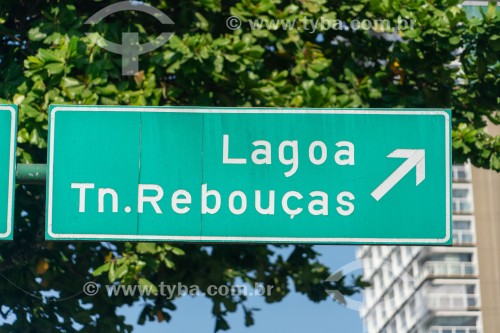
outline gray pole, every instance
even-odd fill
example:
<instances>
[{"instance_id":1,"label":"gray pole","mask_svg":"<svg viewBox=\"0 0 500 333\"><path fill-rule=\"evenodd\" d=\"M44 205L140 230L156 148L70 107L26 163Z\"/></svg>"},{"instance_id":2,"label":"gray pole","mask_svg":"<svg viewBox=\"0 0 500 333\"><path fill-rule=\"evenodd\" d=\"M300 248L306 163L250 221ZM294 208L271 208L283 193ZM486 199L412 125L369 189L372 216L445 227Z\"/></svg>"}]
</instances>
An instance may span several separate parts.
<instances>
[{"instance_id":1,"label":"gray pole","mask_svg":"<svg viewBox=\"0 0 500 333\"><path fill-rule=\"evenodd\" d=\"M17 164L16 177L16 184L31 184L44 185L46 181L47 168L47 164Z\"/></svg>"}]
</instances>

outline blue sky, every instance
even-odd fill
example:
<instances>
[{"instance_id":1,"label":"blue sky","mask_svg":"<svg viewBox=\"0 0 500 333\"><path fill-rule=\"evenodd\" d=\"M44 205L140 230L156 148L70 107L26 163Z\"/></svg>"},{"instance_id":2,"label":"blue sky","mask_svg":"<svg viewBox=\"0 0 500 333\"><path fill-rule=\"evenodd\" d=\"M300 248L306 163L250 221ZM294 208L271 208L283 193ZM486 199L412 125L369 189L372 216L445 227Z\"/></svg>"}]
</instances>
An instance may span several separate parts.
<instances>
[{"instance_id":1,"label":"blue sky","mask_svg":"<svg viewBox=\"0 0 500 333\"><path fill-rule=\"evenodd\" d=\"M347 332L352 333L363 332L361 319L358 312L344 307L330 300L315 304L302 295L291 292L281 303L267 304L260 297L250 297L248 307L256 307L262 310L255 313L255 325L249 328L244 327L243 314L240 310L227 318L231 326L230 332L257 333L274 333L278 331L290 333L302 333L312 329L317 333ZM169 332L176 333L213 333L215 322L211 314L211 302L203 297L184 297L176 301L177 310L172 313L172 320L168 323L149 323L143 326L136 325L134 332L143 333ZM355 246L340 246L332 245L330 246L315 246L322 255L322 262L330 268L332 272L355 259ZM123 308L120 312L127 317L127 322L135 325L140 311L140 307ZM361 296L355 298L360 300Z\"/></svg>"}]
</instances>

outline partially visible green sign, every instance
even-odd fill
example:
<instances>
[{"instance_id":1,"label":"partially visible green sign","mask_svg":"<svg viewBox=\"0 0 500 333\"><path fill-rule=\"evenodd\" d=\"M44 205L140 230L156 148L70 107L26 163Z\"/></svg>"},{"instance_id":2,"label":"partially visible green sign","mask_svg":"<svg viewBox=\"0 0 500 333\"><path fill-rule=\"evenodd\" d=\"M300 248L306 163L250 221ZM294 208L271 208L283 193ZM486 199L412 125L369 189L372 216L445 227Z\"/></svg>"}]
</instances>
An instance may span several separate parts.
<instances>
[{"instance_id":1,"label":"partially visible green sign","mask_svg":"<svg viewBox=\"0 0 500 333\"><path fill-rule=\"evenodd\" d=\"M13 105L0 105L0 240L12 240L13 213L14 201L15 179L16 148L17 130L17 106Z\"/></svg>"},{"instance_id":2,"label":"partially visible green sign","mask_svg":"<svg viewBox=\"0 0 500 333\"><path fill-rule=\"evenodd\" d=\"M220 242L343 243L451 244L450 155L450 112L446 110L377 110L226 108L169 108L74 106L54 106L50 108L46 238L54 240L134 240Z\"/></svg>"}]
</instances>

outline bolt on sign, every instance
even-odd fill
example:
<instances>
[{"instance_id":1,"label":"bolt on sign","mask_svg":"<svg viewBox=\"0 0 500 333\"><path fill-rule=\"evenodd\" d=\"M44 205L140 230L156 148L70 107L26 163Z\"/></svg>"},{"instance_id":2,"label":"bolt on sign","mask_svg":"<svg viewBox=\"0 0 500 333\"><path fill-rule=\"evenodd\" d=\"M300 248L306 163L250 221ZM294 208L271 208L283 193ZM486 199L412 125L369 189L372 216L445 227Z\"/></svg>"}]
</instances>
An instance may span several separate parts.
<instances>
[{"instance_id":1,"label":"bolt on sign","mask_svg":"<svg viewBox=\"0 0 500 333\"><path fill-rule=\"evenodd\" d=\"M229 242L391 244L451 244L451 189L450 111L438 109L317 109L156 107L51 106L50 111L46 238L53 240L133 240L205 242Z\"/></svg>"},{"instance_id":2,"label":"bolt on sign","mask_svg":"<svg viewBox=\"0 0 500 333\"><path fill-rule=\"evenodd\" d=\"M17 130L17 106L13 105L0 105L0 240L12 240L12 233L14 201L15 179L16 148Z\"/></svg>"}]
</instances>

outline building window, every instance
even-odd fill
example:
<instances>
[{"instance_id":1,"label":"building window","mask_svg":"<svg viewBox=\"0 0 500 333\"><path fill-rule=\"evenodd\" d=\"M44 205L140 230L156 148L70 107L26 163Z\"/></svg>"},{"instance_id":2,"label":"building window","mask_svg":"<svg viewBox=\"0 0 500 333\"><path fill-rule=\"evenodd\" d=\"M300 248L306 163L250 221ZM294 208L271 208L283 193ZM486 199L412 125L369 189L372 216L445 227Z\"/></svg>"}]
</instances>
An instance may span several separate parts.
<instances>
[{"instance_id":1,"label":"building window","mask_svg":"<svg viewBox=\"0 0 500 333\"><path fill-rule=\"evenodd\" d=\"M383 320L386 319L387 315L386 308L385 300L382 300L380 303L380 316Z\"/></svg>"},{"instance_id":2,"label":"building window","mask_svg":"<svg viewBox=\"0 0 500 333\"><path fill-rule=\"evenodd\" d=\"M382 253L381 246L376 246L375 249L376 249L375 254L375 256L377 259L382 257Z\"/></svg>"},{"instance_id":3,"label":"building window","mask_svg":"<svg viewBox=\"0 0 500 333\"><path fill-rule=\"evenodd\" d=\"M454 182L470 182L471 180L471 172L470 165L464 164L466 165L454 165L452 168L452 177Z\"/></svg>"},{"instance_id":4,"label":"building window","mask_svg":"<svg viewBox=\"0 0 500 333\"><path fill-rule=\"evenodd\" d=\"M453 244L473 244L476 240L473 220L473 216L454 216L453 221Z\"/></svg>"},{"instance_id":5,"label":"building window","mask_svg":"<svg viewBox=\"0 0 500 333\"><path fill-rule=\"evenodd\" d=\"M384 267L383 271L386 276L387 281L391 282L394 277L394 273L393 269L390 264L391 263L387 263Z\"/></svg>"},{"instance_id":6,"label":"building window","mask_svg":"<svg viewBox=\"0 0 500 333\"><path fill-rule=\"evenodd\" d=\"M406 314L405 308L404 307L401 311L399 318L400 324L402 330L406 330L407 327Z\"/></svg>"},{"instance_id":7,"label":"building window","mask_svg":"<svg viewBox=\"0 0 500 333\"><path fill-rule=\"evenodd\" d=\"M401 267L403 263L402 260L401 250L398 248L396 251L396 261L398 266Z\"/></svg>"},{"instance_id":8,"label":"building window","mask_svg":"<svg viewBox=\"0 0 500 333\"><path fill-rule=\"evenodd\" d=\"M390 332L393 333L397 333L397 330L396 323L394 320L390 326Z\"/></svg>"},{"instance_id":9,"label":"building window","mask_svg":"<svg viewBox=\"0 0 500 333\"><path fill-rule=\"evenodd\" d=\"M392 289L387 295L387 300L389 305L389 309L391 312L395 310L396 309L395 298L394 292Z\"/></svg>"},{"instance_id":10,"label":"building window","mask_svg":"<svg viewBox=\"0 0 500 333\"><path fill-rule=\"evenodd\" d=\"M376 327L376 318L375 316L371 316L367 318L367 326L371 328L372 328Z\"/></svg>"},{"instance_id":11,"label":"building window","mask_svg":"<svg viewBox=\"0 0 500 333\"><path fill-rule=\"evenodd\" d=\"M382 289L385 285L384 276L383 270L381 270L378 275L380 280L380 285Z\"/></svg>"},{"instance_id":12,"label":"building window","mask_svg":"<svg viewBox=\"0 0 500 333\"><path fill-rule=\"evenodd\" d=\"M471 221L469 220L453 220L453 230L471 230Z\"/></svg>"},{"instance_id":13,"label":"building window","mask_svg":"<svg viewBox=\"0 0 500 333\"><path fill-rule=\"evenodd\" d=\"M468 184L456 184L452 190L452 196L453 196L452 200L453 212L458 213L472 213L473 209L472 200L472 193L471 186ZM459 187L458 185L463 185Z\"/></svg>"},{"instance_id":14,"label":"building window","mask_svg":"<svg viewBox=\"0 0 500 333\"><path fill-rule=\"evenodd\" d=\"M373 282L375 289L375 290L379 291L378 290L382 289L382 286L380 282L379 274L377 272L373 277Z\"/></svg>"},{"instance_id":15,"label":"building window","mask_svg":"<svg viewBox=\"0 0 500 333\"><path fill-rule=\"evenodd\" d=\"M416 309L415 300L413 297L408 304L408 309L410 316L415 317L416 315Z\"/></svg>"},{"instance_id":16,"label":"building window","mask_svg":"<svg viewBox=\"0 0 500 333\"><path fill-rule=\"evenodd\" d=\"M399 296L400 299L404 299L405 294L403 281L399 280L397 284L397 289Z\"/></svg>"},{"instance_id":17,"label":"building window","mask_svg":"<svg viewBox=\"0 0 500 333\"><path fill-rule=\"evenodd\" d=\"M409 258L412 258L412 247L410 246L406 246L405 249L406 249L406 253Z\"/></svg>"},{"instance_id":18,"label":"building window","mask_svg":"<svg viewBox=\"0 0 500 333\"><path fill-rule=\"evenodd\" d=\"M367 261L371 262L373 258L372 257L372 249L370 248L368 248L365 253L365 258L370 259Z\"/></svg>"}]
</instances>

